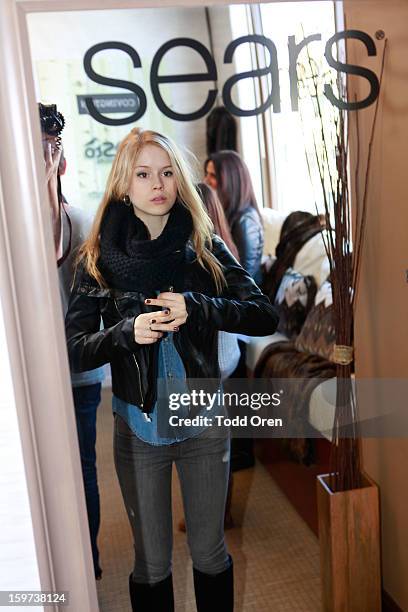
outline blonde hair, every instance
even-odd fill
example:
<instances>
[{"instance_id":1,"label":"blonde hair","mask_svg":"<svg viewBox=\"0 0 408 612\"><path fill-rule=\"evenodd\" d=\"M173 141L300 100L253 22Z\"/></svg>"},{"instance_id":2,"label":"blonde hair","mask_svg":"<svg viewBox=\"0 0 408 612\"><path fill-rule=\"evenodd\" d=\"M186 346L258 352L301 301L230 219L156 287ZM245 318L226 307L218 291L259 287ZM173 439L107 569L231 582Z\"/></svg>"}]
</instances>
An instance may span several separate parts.
<instances>
[{"instance_id":1,"label":"blonde hair","mask_svg":"<svg viewBox=\"0 0 408 612\"><path fill-rule=\"evenodd\" d=\"M210 273L214 280L218 293L226 284L223 268L211 251L212 241L213 225L198 193L192 181L191 173L181 153L175 144L165 136L153 131L134 128L119 145L108 179L104 195L96 213L89 235L79 251L78 261L83 260L87 272L103 287L107 286L97 264L100 253L100 230L105 211L110 202L122 200L128 193L137 158L143 146L150 144L158 145L169 155L176 182L179 202L191 213L193 225L192 239L198 263Z\"/></svg>"}]
</instances>

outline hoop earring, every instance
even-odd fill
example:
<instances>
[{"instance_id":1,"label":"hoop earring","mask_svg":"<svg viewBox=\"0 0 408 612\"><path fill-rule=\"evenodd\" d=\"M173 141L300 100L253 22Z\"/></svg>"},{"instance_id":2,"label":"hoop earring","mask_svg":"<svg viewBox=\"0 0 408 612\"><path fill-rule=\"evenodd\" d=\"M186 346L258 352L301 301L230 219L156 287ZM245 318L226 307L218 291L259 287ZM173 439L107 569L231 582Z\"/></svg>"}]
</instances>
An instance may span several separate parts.
<instances>
[{"instance_id":1,"label":"hoop earring","mask_svg":"<svg viewBox=\"0 0 408 612\"><path fill-rule=\"evenodd\" d=\"M128 194L123 197L123 201L126 206L131 206L131 201Z\"/></svg>"}]
</instances>

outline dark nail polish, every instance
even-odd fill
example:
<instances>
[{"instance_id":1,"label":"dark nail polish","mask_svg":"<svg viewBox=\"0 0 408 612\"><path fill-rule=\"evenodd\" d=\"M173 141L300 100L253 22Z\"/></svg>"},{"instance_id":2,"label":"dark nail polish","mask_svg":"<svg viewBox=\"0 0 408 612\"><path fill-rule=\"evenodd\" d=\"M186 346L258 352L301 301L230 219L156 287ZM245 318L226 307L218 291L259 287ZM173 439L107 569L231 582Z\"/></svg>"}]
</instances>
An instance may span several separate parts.
<instances>
[{"instance_id":1,"label":"dark nail polish","mask_svg":"<svg viewBox=\"0 0 408 612\"><path fill-rule=\"evenodd\" d=\"M150 299L146 299L145 302L146 303L148 304L152 301Z\"/></svg>"},{"instance_id":2,"label":"dark nail polish","mask_svg":"<svg viewBox=\"0 0 408 612\"><path fill-rule=\"evenodd\" d=\"M166 309L165 311L164 309L164 314L167 315L168 315L170 311Z\"/></svg>"},{"instance_id":3,"label":"dark nail polish","mask_svg":"<svg viewBox=\"0 0 408 612\"><path fill-rule=\"evenodd\" d=\"M152 321L151 319L151 324L157 323L156 322L156 321L154 318Z\"/></svg>"}]
</instances>

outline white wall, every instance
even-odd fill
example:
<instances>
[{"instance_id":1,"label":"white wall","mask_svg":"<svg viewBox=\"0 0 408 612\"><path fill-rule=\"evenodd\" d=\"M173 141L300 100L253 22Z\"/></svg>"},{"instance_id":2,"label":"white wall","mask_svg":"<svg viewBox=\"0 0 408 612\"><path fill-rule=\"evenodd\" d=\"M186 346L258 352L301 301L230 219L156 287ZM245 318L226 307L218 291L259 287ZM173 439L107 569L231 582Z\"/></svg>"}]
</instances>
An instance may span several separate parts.
<instances>
[{"instance_id":1,"label":"white wall","mask_svg":"<svg viewBox=\"0 0 408 612\"><path fill-rule=\"evenodd\" d=\"M407 34L408 6L406 0L389 0L386 4L380 0L368 0L360 2L345 0L346 27L364 30L374 38L377 49L377 57L368 58L365 48L361 43L350 44L348 50L351 63L363 66L380 73L383 42L375 39L376 31L382 29L389 40L375 137L373 145L367 215L366 240L363 252L360 293L357 306L356 327L356 366L358 376L362 378L398 379L406 380L408 376L408 285L406 280L408 233L407 181L408 101L408 38ZM404 430L399 438L364 439L364 468L380 487L382 530L382 554L384 587L403 611L408 609L408 482L407 471L408 439ZM361 158L366 159L374 108L360 113ZM351 98L356 91L359 100L367 95L367 84L364 79L358 78L351 82ZM375 400L378 406L370 406L372 413L385 408L381 404L382 398L378 396ZM364 181L364 170L359 179Z\"/></svg>"}]
</instances>

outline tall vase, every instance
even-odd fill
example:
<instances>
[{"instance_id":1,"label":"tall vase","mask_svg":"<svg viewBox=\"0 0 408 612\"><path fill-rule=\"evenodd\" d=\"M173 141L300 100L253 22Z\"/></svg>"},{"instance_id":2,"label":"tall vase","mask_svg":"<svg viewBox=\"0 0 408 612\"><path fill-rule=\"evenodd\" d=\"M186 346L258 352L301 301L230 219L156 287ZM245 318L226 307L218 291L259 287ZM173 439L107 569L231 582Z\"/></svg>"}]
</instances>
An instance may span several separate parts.
<instances>
[{"instance_id":1,"label":"tall vase","mask_svg":"<svg viewBox=\"0 0 408 612\"><path fill-rule=\"evenodd\" d=\"M333 493L329 485L329 474L317 476L317 493L322 593L322 612L381 612L380 528L379 507L379 493L378 486L364 474L363 479L363 487L356 489Z\"/></svg>"}]
</instances>

